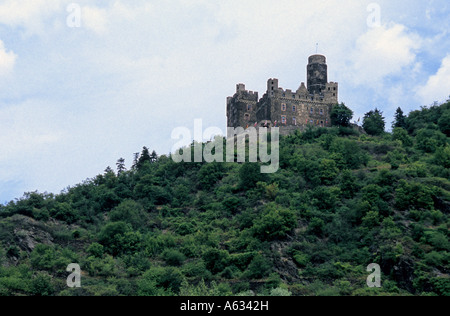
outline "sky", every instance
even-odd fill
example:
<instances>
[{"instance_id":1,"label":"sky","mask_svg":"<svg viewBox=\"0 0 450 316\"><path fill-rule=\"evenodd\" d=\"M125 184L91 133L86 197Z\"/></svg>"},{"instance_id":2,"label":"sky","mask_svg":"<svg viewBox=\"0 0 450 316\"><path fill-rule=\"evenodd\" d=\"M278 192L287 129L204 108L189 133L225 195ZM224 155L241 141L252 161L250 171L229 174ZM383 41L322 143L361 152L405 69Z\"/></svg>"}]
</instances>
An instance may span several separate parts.
<instances>
[{"instance_id":1,"label":"sky","mask_svg":"<svg viewBox=\"0 0 450 316\"><path fill-rule=\"evenodd\" d=\"M160 154L168 154L177 140L171 139L171 132L178 127L194 128L194 119L201 119L204 127L217 127L226 132L226 97L234 95L237 83L245 83L248 90L257 91L263 96L268 78L278 78L281 88L295 90L306 80L306 66L309 56L317 52L327 57L329 81L339 82L339 100L355 111L354 120L375 108L382 110L389 128L396 109L400 106L405 113L449 99L450 93L450 3L446 0L392 0L388 1L340 0L226 0L133 0L86 1L44 0L0 0L0 204L23 196L24 192L59 193L66 188L102 173L108 165L114 168L118 159L123 157L128 168L132 165L133 154L146 146Z\"/></svg>"}]
</instances>

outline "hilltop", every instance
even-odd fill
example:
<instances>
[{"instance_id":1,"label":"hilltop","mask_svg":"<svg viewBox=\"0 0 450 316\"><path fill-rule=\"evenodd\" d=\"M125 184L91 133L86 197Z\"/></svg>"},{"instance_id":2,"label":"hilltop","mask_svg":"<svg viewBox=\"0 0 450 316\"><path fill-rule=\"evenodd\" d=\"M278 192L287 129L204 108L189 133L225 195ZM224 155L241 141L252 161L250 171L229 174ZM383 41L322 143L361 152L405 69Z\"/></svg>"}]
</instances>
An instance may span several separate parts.
<instances>
[{"instance_id":1,"label":"hilltop","mask_svg":"<svg viewBox=\"0 0 450 316\"><path fill-rule=\"evenodd\" d=\"M108 167L105 172L57 194L31 192L18 199L0 207L0 295L294 295L450 295L449 265L450 185L450 102L441 105L417 110L406 116L399 110L392 133L385 133L378 123L384 120L379 110L369 112L365 121L366 134L350 127L336 126L329 128L311 127L280 138L280 170L273 174L261 174L258 163L176 163L169 157L152 153L145 147L127 171L124 159L118 159L116 171ZM66 286L66 266L77 262L82 268L82 287L71 289ZM367 265L378 263L382 271L382 288L370 288L366 285Z\"/></svg>"}]
</instances>

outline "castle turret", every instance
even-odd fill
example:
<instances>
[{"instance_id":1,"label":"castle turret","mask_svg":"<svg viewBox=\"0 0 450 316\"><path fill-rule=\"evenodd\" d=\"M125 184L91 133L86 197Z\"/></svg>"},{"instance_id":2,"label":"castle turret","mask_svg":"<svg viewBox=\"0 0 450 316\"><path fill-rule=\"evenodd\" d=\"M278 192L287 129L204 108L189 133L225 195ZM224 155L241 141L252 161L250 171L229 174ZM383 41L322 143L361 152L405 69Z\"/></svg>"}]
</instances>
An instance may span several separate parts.
<instances>
[{"instance_id":1,"label":"castle turret","mask_svg":"<svg viewBox=\"0 0 450 316\"><path fill-rule=\"evenodd\" d=\"M323 94L326 87L328 81L327 70L326 57L322 55L313 55L309 57L309 62L307 68L307 88L310 94Z\"/></svg>"}]
</instances>

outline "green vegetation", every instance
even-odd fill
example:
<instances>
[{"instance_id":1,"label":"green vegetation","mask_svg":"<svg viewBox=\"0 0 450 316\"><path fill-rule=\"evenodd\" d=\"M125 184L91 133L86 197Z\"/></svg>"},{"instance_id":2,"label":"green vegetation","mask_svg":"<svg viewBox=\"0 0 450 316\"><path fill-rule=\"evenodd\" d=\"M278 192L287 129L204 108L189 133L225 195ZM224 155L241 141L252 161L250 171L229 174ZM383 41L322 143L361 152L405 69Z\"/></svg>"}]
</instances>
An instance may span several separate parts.
<instances>
[{"instance_id":1,"label":"green vegetation","mask_svg":"<svg viewBox=\"0 0 450 316\"><path fill-rule=\"evenodd\" d=\"M168 156L158 156L144 147L128 171L122 158L117 161L117 173L108 167L104 173L55 195L33 192L0 207L0 295L100 295L104 296L131 295L267 295L282 296L317 295L450 295L450 244L449 240L450 212L450 161L449 128L450 102L412 112L406 117L401 110L397 112L392 133L384 132L384 118L379 110L369 112L363 120L368 135L348 126L345 119L352 116L343 106L336 113L337 125L331 128L311 128L280 139L280 169L276 174L261 175L258 164L176 163ZM77 262L83 271L81 288L68 288L66 266ZM367 288L367 265L378 263L382 270L382 288Z\"/></svg>"}]
</instances>

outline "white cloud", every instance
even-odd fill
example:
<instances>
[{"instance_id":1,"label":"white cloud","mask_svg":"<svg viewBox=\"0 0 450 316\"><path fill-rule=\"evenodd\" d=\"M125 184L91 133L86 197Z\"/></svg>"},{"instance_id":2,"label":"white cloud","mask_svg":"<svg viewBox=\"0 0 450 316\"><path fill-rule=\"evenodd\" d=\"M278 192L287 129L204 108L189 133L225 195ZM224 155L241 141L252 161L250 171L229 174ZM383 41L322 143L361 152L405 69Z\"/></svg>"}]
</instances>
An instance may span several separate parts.
<instances>
[{"instance_id":1,"label":"white cloud","mask_svg":"<svg viewBox=\"0 0 450 316\"><path fill-rule=\"evenodd\" d=\"M418 86L417 93L418 96L424 104L430 104L435 101L441 102L445 101L449 98L450 94L450 53L442 61L441 67L435 75L430 76L425 86L419 87Z\"/></svg>"},{"instance_id":2,"label":"white cloud","mask_svg":"<svg viewBox=\"0 0 450 316\"><path fill-rule=\"evenodd\" d=\"M25 28L28 34L33 34L42 33L44 28L44 20L51 15L58 11L62 12L61 7L63 1L57 0L4 0L0 5L0 23L15 27L19 26Z\"/></svg>"},{"instance_id":3,"label":"white cloud","mask_svg":"<svg viewBox=\"0 0 450 316\"><path fill-rule=\"evenodd\" d=\"M107 10L89 6L86 6L82 8L81 16L82 26L87 28L93 31L99 35L104 35L107 31L107 27L108 19Z\"/></svg>"},{"instance_id":4,"label":"white cloud","mask_svg":"<svg viewBox=\"0 0 450 316\"><path fill-rule=\"evenodd\" d=\"M10 73L13 69L16 62L17 56L14 52L10 51L9 52L5 49L4 44L0 39L0 77Z\"/></svg>"},{"instance_id":5,"label":"white cloud","mask_svg":"<svg viewBox=\"0 0 450 316\"><path fill-rule=\"evenodd\" d=\"M27 101L22 104L0 108L0 161L6 161L15 159L23 155L29 154L41 148L45 145L57 142L61 139L61 132L55 129L54 115L55 109L41 102Z\"/></svg>"},{"instance_id":6,"label":"white cloud","mask_svg":"<svg viewBox=\"0 0 450 316\"><path fill-rule=\"evenodd\" d=\"M352 76L348 79L353 79L354 83L359 84L373 85L375 87L379 88L383 81L387 76L399 74L403 71L405 67L411 67L416 70L419 65L415 65L416 59L416 52L421 46L421 39L418 35L408 32L405 26L397 24L386 26L372 28L357 39L355 49L352 53L350 63L353 69Z\"/></svg>"}]
</instances>

